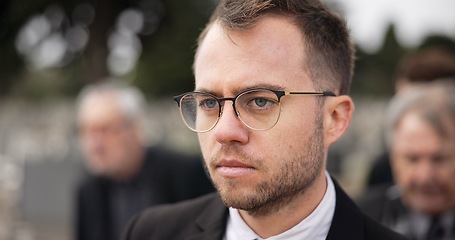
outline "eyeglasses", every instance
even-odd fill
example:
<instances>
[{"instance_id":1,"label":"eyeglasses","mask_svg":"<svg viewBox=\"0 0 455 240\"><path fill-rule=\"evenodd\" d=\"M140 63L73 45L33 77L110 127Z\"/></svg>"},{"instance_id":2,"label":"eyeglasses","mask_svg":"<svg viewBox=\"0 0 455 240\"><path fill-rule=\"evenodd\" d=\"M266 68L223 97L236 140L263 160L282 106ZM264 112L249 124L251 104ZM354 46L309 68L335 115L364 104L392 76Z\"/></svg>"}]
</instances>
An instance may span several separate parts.
<instances>
[{"instance_id":1,"label":"eyeglasses","mask_svg":"<svg viewBox=\"0 0 455 240\"><path fill-rule=\"evenodd\" d=\"M262 131L270 129L276 125L280 116L280 100L282 96L290 95L331 96L337 96L332 92L325 91L323 92L298 92L280 91L260 88L243 91L233 98L218 98L210 93L200 92L190 92L179 95L173 98L177 103L179 107L181 116L184 122L188 128L195 132L207 132L213 129L220 119L224 106L223 101L232 101L235 113L239 120L250 129L255 130Z\"/></svg>"}]
</instances>

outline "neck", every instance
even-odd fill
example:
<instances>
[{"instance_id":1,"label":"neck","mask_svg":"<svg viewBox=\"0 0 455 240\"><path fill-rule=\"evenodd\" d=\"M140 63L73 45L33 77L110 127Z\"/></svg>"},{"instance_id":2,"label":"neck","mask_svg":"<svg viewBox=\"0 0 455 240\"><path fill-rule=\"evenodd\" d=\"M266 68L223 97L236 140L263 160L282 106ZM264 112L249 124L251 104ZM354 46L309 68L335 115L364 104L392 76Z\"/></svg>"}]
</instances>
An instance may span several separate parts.
<instances>
[{"instance_id":1,"label":"neck","mask_svg":"<svg viewBox=\"0 0 455 240\"><path fill-rule=\"evenodd\" d=\"M323 171L314 182L306 191L295 196L287 202L287 204L283 205L276 211L272 211L268 214L260 215L248 212L243 210L239 210L240 215L252 230L262 238L266 238L280 234L290 229L299 223L311 214L317 207L323 198L327 188L327 180L324 171Z\"/></svg>"}]
</instances>

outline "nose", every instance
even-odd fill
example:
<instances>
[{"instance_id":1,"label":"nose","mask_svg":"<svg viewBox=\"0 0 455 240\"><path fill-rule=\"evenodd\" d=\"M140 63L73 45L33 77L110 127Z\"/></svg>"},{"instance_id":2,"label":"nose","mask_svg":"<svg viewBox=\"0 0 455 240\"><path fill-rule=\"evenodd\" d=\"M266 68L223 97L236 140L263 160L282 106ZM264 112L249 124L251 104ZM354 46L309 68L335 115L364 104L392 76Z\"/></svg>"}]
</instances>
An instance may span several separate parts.
<instances>
[{"instance_id":1,"label":"nose","mask_svg":"<svg viewBox=\"0 0 455 240\"><path fill-rule=\"evenodd\" d=\"M105 134L101 131L97 129L92 129L84 131L80 134L80 138L84 144L85 145L89 146L91 148L96 148L103 144L105 141Z\"/></svg>"},{"instance_id":2,"label":"nose","mask_svg":"<svg viewBox=\"0 0 455 240\"><path fill-rule=\"evenodd\" d=\"M435 173L434 169L432 165L429 161L421 161L421 163L416 166L414 174L415 180L419 183L428 183L432 181L435 175Z\"/></svg>"},{"instance_id":3,"label":"nose","mask_svg":"<svg viewBox=\"0 0 455 240\"><path fill-rule=\"evenodd\" d=\"M249 131L248 127L243 124L237 116L234 110L233 104L226 102L223 107L220 118L217 124L212 131L214 131L215 137L218 142L222 144L226 144L239 143L244 144L248 142L249 136Z\"/></svg>"}]
</instances>

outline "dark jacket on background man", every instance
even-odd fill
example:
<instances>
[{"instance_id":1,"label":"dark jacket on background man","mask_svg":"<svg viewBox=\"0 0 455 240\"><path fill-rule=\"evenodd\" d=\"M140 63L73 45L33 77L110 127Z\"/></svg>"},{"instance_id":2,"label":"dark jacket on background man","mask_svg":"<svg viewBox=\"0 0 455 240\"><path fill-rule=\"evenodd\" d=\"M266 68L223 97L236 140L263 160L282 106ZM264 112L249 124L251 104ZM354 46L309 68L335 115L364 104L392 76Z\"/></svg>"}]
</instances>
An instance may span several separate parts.
<instances>
[{"instance_id":1,"label":"dark jacket on background man","mask_svg":"<svg viewBox=\"0 0 455 240\"><path fill-rule=\"evenodd\" d=\"M79 186L77 193L77 204L76 219L77 223L76 240L116 240L127 223L132 216L149 206L166 203L172 203L196 197L215 190L214 189L203 168L201 159L194 157L189 157L157 147L147 149L146 158L139 174L134 177L131 181L120 183L104 177L90 176Z\"/></svg>"},{"instance_id":2,"label":"dark jacket on background man","mask_svg":"<svg viewBox=\"0 0 455 240\"><path fill-rule=\"evenodd\" d=\"M369 189L359 198L356 201L360 209L373 219L378 222L412 239L416 239L415 233L416 229L412 228L411 221L413 217L411 211L402 203L397 185L390 184L380 184ZM447 232L446 235L448 239L455 239L455 223ZM455 220L455 208L452 212Z\"/></svg>"}]
</instances>

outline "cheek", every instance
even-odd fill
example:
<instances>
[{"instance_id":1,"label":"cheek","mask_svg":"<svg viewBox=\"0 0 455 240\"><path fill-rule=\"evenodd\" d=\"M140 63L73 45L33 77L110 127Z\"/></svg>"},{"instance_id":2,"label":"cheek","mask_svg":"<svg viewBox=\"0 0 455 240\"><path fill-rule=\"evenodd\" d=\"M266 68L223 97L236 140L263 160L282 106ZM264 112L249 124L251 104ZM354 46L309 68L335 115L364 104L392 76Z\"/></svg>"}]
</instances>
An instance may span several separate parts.
<instances>
[{"instance_id":1,"label":"cheek","mask_svg":"<svg viewBox=\"0 0 455 240\"><path fill-rule=\"evenodd\" d=\"M306 100L304 96L288 96L295 99L290 99L282 98L281 105L281 109L280 118L278 124L281 122L285 125L288 125L296 127L300 125L307 125L314 121L317 109L313 106L317 104L310 101L312 100L308 98Z\"/></svg>"},{"instance_id":2,"label":"cheek","mask_svg":"<svg viewBox=\"0 0 455 240\"><path fill-rule=\"evenodd\" d=\"M208 143L208 138L206 134L202 134L200 133L196 136L198 136L198 141L201 148L201 149L205 149L207 147Z\"/></svg>"},{"instance_id":3,"label":"cheek","mask_svg":"<svg viewBox=\"0 0 455 240\"><path fill-rule=\"evenodd\" d=\"M270 140L276 144L283 143L289 143L284 145L291 146L297 144L303 140L307 139L311 135L314 130L316 120L314 114L307 114L303 113L304 107L294 109L283 109L279 120L276 126L272 128L273 132L273 139Z\"/></svg>"},{"instance_id":4,"label":"cheek","mask_svg":"<svg viewBox=\"0 0 455 240\"><path fill-rule=\"evenodd\" d=\"M215 154L215 146L217 143L215 139L211 139L207 133L201 133L203 134L198 134L198 138L199 146L200 147L203 158L206 162L210 160L212 155Z\"/></svg>"},{"instance_id":5,"label":"cheek","mask_svg":"<svg viewBox=\"0 0 455 240\"><path fill-rule=\"evenodd\" d=\"M394 177L398 184L403 185L410 184L408 183L412 181L413 171L414 171L411 166L408 166L403 159L396 158L391 161Z\"/></svg>"},{"instance_id":6,"label":"cheek","mask_svg":"<svg viewBox=\"0 0 455 240\"><path fill-rule=\"evenodd\" d=\"M447 167L438 169L435 175L437 178L439 183L447 188L452 189L452 192L455 192L455 186L454 182L455 176L455 171L454 167Z\"/></svg>"},{"instance_id":7,"label":"cheek","mask_svg":"<svg viewBox=\"0 0 455 240\"><path fill-rule=\"evenodd\" d=\"M110 146L123 146L123 148L133 147L134 146L138 144L138 139L136 135L132 132L130 131L126 131L115 135L111 136L110 142Z\"/></svg>"}]
</instances>

